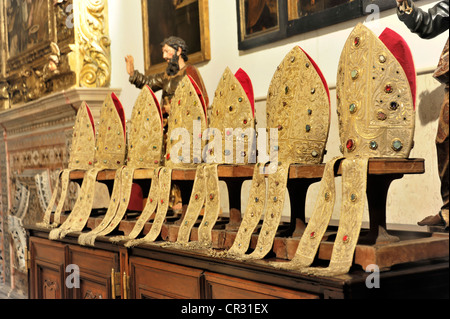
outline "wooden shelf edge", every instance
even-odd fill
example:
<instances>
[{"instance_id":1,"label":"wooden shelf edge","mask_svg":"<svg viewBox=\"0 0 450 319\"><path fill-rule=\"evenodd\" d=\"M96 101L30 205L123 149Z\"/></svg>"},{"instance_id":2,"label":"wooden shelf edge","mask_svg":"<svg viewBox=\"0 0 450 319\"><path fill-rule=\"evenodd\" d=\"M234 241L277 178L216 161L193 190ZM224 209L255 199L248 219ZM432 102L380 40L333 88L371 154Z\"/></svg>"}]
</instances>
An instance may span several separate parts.
<instances>
[{"instance_id":1,"label":"wooden shelf edge","mask_svg":"<svg viewBox=\"0 0 450 319\"><path fill-rule=\"evenodd\" d=\"M373 175L400 174L423 174L425 171L424 159L406 159L384 158L375 158L369 160L368 174ZM302 178L309 179L321 178L326 164L313 165L311 164L294 164L290 166L289 179L298 179ZM226 164L218 166L218 170L219 178L246 178L251 179L253 174L254 165L235 165ZM172 180L194 180L196 171L195 169L173 169L172 176ZM134 176L135 179L150 179L153 177L154 169L136 169ZM105 170L98 173L97 180L114 180L115 174L115 170ZM79 180L84 178L84 171L75 171L70 174L70 179L75 180ZM339 167L338 175L342 173Z\"/></svg>"}]
</instances>

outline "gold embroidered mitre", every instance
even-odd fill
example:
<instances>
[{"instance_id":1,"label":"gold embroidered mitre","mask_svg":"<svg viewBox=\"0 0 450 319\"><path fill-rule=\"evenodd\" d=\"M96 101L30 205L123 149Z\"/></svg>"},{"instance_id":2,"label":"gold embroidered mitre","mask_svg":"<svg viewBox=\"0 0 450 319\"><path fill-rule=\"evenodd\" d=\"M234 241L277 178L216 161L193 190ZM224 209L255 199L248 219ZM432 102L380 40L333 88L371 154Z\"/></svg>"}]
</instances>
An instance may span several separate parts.
<instances>
[{"instance_id":1,"label":"gold embroidered mitre","mask_svg":"<svg viewBox=\"0 0 450 319\"><path fill-rule=\"evenodd\" d=\"M254 141L254 107L253 88L247 74L241 68L234 76L227 67L220 80L214 98L208 131L204 137L211 140L205 149L204 160L207 164L198 165L189 204L179 230L176 244L188 249L207 248L212 248L212 230L220 214L220 195L218 171L218 165L222 163L249 163L248 141ZM204 206L204 215L198 230L198 241L188 244L192 228L197 220ZM234 151L236 149L236 161L232 160ZM254 150L253 158L256 163L256 154Z\"/></svg>"},{"instance_id":2,"label":"gold embroidered mitre","mask_svg":"<svg viewBox=\"0 0 450 319\"><path fill-rule=\"evenodd\" d=\"M254 136L255 120L254 97L252 84L247 74L241 68L234 75L227 66L218 84L213 102L211 106L212 111L210 117L209 127L219 130L222 136L222 148L223 152L222 161L218 160L215 162L238 163L248 164L250 157L250 162L256 163L256 152L253 146L249 151L249 141L252 146Z\"/></svg>"},{"instance_id":3,"label":"gold embroidered mitre","mask_svg":"<svg viewBox=\"0 0 450 319\"><path fill-rule=\"evenodd\" d=\"M203 146L202 133L207 128L206 110L206 106L200 91L195 82L189 76L185 76L178 85L171 103L171 109L168 124L168 129L165 162L165 166L172 168L177 167L195 167L195 164L201 163Z\"/></svg>"},{"instance_id":4,"label":"gold embroidered mitre","mask_svg":"<svg viewBox=\"0 0 450 319\"><path fill-rule=\"evenodd\" d=\"M278 152L278 160L282 162L318 164L322 162L329 130L330 118L330 104L328 88L322 73L315 63L300 47L296 46L287 54L275 72L268 91L267 106L267 128L278 128L278 146L274 146Z\"/></svg>"},{"instance_id":5,"label":"gold embroidered mitre","mask_svg":"<svg viewBox=\"0 0 450 319\"><path fill-rule=\"evenodd\" d=\"M115 94L111 93L105 100L100 112L100 122L98 126L98 134L96 140L96 148L94 165L96 168L111 169L116 169L123 165L124 165L126 148L126 131L125 116L123 108L119 100Z\"/></svg>"},{"instance_id":6,"label":"gold embroidered mitre","mask_svg":"<svg viewBox=\"0 0 450 319\"><path fill-rule=\"evenodd\" d=\"M109 234L118 226L128 210L143 212L143 195L141 186L137 183L133 183L134 171L139 168L155 168L160 164L161 156L163 133L161 110L155 96L149 87L145 86L141 91L134 105L132 112L129 139L129 148L127 161L127 165L117 169L111 199L106 213L101 223L90 232L80 235L78 241L82 245L94 245L95 241L98 236L105 236Z\"/></svg>"},{"instance_id":7,"label":"gold embroidered mitre","mask_svg":"<svg viewBox=\"0 0 450 319\"><path fill-rule=\"evenodd\" d=\"M75 170L73 169L87 170L93 167L95 148L95 127L93 118L90 110L86 102L83 102L78 110L72 137L72 142L69 161L68 165L68 169Z\"/></svg>"},{"instance_id":8,"label":"gold embroidered mitre","mask_svg":"<svg viewBox=\"0 0 450 319\"><path fill-rule=\"evenodd\" d=\"M339 63L337 81L337 108L339 119L341 150L345 157L351 157L356 155L372 157L390 157L407 158L413 145L415 118L414 102L415 98L415 74L413 61L408 47L401 37L390 29L386 29L379 38L370 30L362 24L358 24L351 33L345 44Z\"/></svg>"},{"instance_id":9,"label":"gold embroidered mitre","mask_svg":"<svg viewBox=\"0 0 450 319\"><path fill-rule=\"evenodd\" d=\"M293 258L289 263L275 263L275 267L295 269L303 273L326 276L333 276L347 273L352 265L355 250L360 233L366 199L368 165L370 157L408 157L411 148L414 131L415 70L410 51L407 45L401 37L390 29L386 29L379 38L360 23L351 33L344 46L339 63L337 82L337 107L342 151L345 156L334 158L326 164L317 199L313 212ZM335 178L335 163L341 163L342 171L342 197L339 225L334 243L329 265L325 268L310 266L313 262L332 215L336 197Z\"/></svg>"},{"instance_id":10,"label":"gold embroidered mitre","mask_svg":"<svg viewBox=\"0 0 450 319\"><path fill-rule=\"evenodd\" d=\"M70 173L75 170L82 170L87 171L93 167L95 150L95 127L93 118L90 110L86 102L82 102L80 108L78 109L72 136L72 144L70 150L70 155L67 169L65 169L60 172L56 181L52 196L44 213L44 220L37 225L46 228L52 228L58 226L60 223L60 218L66 198L70 180ZM58 204L55 210L54 215L53 224L50 224L50 220L56 201ZM61 188L60 192L57 191Z\"/></svg>"},{"instance_id":11,"label":"gold embroidered mitre","mask_svg":"<svg viewBox=\"0 0 450 319\"><path fill-rule=\"evenodd\" d=\"M131 127L128 138L129 144L127 166L138 168L153 168L161 164L163 136L162 115L161 110L158 102L152 90L146 85L141 91L135 103L131 117Z\"/></svg>"},{"instance_id":12,"label":"gold embroidered mitre","mask_svg":"<svg viewBox=\"0 0 450 319\"><path fill-rule=\"evenodd\" d=\"M264 175L255 167L248 205L234 242L227 255L233 258L244 259L262 259L272 248L274 239L281 219L284 203L290 165L296 163L302 163L319 164L322 160L328 135L330 119L330 102L327 84L319 69L312 59L300 47L294 47L285 57L275 72L268 91L267 108L267 122L268 128L278 128L278 143L274 147L272 142L273 136L270 136L272 149L270 151L272 162L274 159L272 153L277 154L276 171L268 176L268 189L266 193ZM258 226L265 206L266 211L255 249L251 254L246 255L253 232Z\"/></svg>"},{"instance_id":13,"label":"gold embroidered mitre","mask_svg":"<svg viewBox=\"0 0 450 319\"><path fill-rule=\"evenodd\" d=\"M126 131L125 116L123 108L115 93L111 93L105 100L100 112L100 122L98 126L98 134L96 138L96 143L94 159L94 167L90 169L85 173L79 194L72 211L64 223L58 228L51 231L49 235L49 239L54 240L65 237L70 232L82 231L88 220L92 209L94 205L95 192L97 175L101 170L110 169L119 169L124 165L126 148Z\"/></svg>"}]
</instances>

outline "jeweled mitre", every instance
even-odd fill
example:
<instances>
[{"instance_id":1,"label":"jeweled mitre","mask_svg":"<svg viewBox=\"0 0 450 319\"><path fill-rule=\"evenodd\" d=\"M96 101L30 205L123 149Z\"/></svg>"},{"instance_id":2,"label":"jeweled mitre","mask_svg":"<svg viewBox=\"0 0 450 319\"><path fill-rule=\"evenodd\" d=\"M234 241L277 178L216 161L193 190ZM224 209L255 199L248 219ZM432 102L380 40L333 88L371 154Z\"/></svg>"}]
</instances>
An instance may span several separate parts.
<instances>
[{"instance_id":1,"label":"jeweled mitre","mask_svg":"<svg viewBox=\"0 0 450 319\"><path fill-rule=\"evenodd\" d=\"M98 168L112 169L116 169L125 164L126 142L126 126L124 110L119 100L115 94L111 93L105 100L100 111L100 122L98 126L98 134L96 140L96 148L94 166Z\"/></svg>"},{"instance_id":2,"label":"jeweled mitre","mask_svg":"<svg viewBox=\"0 0 450 319\"><path fill-rule=\"evenodd\" d=\"M152 90L147 85L141 91L136 101L132 112L131 121L131 127L128 138L128 142L129 146L128 151L127 166L138 168L153 168L161 165L162 159L163 128L162 119L162 114L160 106Z\"/></svg>"},{"instance_id":3,"label":"jeweled mitre","mask_svg":"<svg viewBox=\"0 0 450 319\"><path fill-rule=\"evenodd\" d=\"M93 118L90 110L86 102L83 102L78 110L72 136L72 142L68 167L68 169L74 169L87 170L93 167L95 148L95 127Z\"/></svg>"},{"instance_id":4,"label":"jeweled mitre","mask_svg":"<svg viewBox=\"0 0 450 319\"><path fill-rule=\"evenodd\" d=\"M318 164L322 162L329 131L330 119L330 104L328 88L325 80L320 70L314 62L300 47L296 46L287 54L275 72L268 91L267 104L267 128L278 128L278 134L278 157L281 162Z\"/></svg>"},{"instance_id":5,"label":"jeweled mitre","mask_svg":"<svg viewBox=\"0 0 450 319\"><path fill-rule=\"evenodd\" d=\"M194 80L186 75L178 85L171 103L171 108L169 117L165 161L165 166L170 167L193 167L202 161L202 153L204 142L202 138L202 132L207 128L206 106L200 90ZM182 152L188 148L189 152Z\"/></svg>"},{"instance_id":6,"label":"jeweled mitre","mask_svg":"<svg viewBox=\"0 0 450 319\"><path fill-rule=\"evenodd\" d=\"M222 162L231 163L238 163L245 164L249 162L249 158L256 162L256 145L254 144L255 112L253 88L251 81L247 74L241 68L234 75L228 67L227 67L219 81L211 108L209 127L217 129L221 133L222 141Z\"/></svg>"},{"instance_id":7,"label":"jeweled mitre","mask_svg":"<svg viewBox=\"0 0 450 319\"><path fill-rule=\"evenodd\" d=\"M399 35L390 29L386 29L379 38L364 25L359 24L353 30L346 42L339 63L337 81L337 109L338 113L341 144L341 150L346 157L358 156L407 158L413 145L413 139L415 123L415 72L411 53L407 45Z\"/></svg>"}]
</instances>

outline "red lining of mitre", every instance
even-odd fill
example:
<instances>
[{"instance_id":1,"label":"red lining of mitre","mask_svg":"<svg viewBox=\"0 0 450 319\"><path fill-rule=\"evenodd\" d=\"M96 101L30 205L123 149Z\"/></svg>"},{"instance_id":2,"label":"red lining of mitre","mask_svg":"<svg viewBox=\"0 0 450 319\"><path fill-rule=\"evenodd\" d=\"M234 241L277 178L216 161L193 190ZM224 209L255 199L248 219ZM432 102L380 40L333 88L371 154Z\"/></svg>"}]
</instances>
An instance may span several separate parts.
<instances>
[{"instance_id":1,"label":"red lining of mitre","mask_svg":"<svg viewBox=\"0 0 450 319\"><path fill-rule=\"evenodd\" d=\"M86 109L91 123L91 125L93 129L94 137L95 135L95 126L93 117L90 109L87 103L85 102Z\"/></svg>"},{"instance_id":2,"label":"red lining of mitre","mask_svg":"<svg viewBox=\"0 0 450 319\"><path fill-rule=\"evenodd\" d=\"M205 117L206 120L207 118L207 109L205 101L203 95L203 93L193 78L189 75L187 75L189 79L193 85L200 100L202 105Z\"/></svg>"},{"instance_id":3,"label":"red lining of mitre","mask_svg":"<svg viewBox=\"0 0 450 319\"><path fill-rule=\"evenodd\" d=\"M235 74L236 79L238 80L245 92L250 102L252 110L252 114L254 118L255 116L255 110L254 93L252 83L250 78L246 72L241 68L239 68L237 72Z\"/></svg>"},{"instance_id":4,"label":"red lining of mitre","mask_svg":"<svg viewBox=\"0 0 450 319\"><path fill-rule=\"evenodd\" d=\"M330 94L329 89L325 78L323 75L323 74L318 66L314 60L309 56L307 52L303 50L300 46L297 46L301 49L311 62L314 67L316 71L319 75L326 90L330 107L331 109Z\"/></svg>"},{"instance_id":5,"label":"red lining of mitre","mask_svg":"<svg viewBox=\"0 0 450 319\"><path fill-rule=\"evenodd\" d=\"M389 50L395 57L402 67L408 79L412 95L413 100L413 104L414 110L416 105L416 73L413 59L411 51L408 45L404 39L397 33L391 29L386 28L379 37L379 38Z\"/></svg>"},{"instance_id":6,"label":"red lining of mitre","mask_svg":"<svg viewBox=\"0 0 450 319\"><path fill-rule=\"evenodd\" d=\"M126 139L126 124L124 110L122 105L120 101L116 95L114 94L116 93L111 93L111 97L113 101L116 108L116 110L121 120L123 128L123 132Z\"/></svg>"},{"instance_id":7,"label":"red lining of mitre","mask_svg":"<svg viewBox=\"0 0 450 319\"><path fill-rule=\"evenodd\" d=\"M142 188L139 184L135 183L132 183L132 187L130 195L130 197L127 209L133 211L135 211L142 212L144 207L143 206L143 192Z\"/></svg>"},{"instance_id":8,"label":"red lining of mitre","mask_svg":"<svg viewBox=\"0 0 450 319\"><path fill-rule=\"evenodd\" d=\"M155 94L154 93L148 85L144 86L149 90L153 98L158 110L161 122L162 127L163 125L163 118L161 108L159 103L157 99Z\"/></svg>"}]
</instances>

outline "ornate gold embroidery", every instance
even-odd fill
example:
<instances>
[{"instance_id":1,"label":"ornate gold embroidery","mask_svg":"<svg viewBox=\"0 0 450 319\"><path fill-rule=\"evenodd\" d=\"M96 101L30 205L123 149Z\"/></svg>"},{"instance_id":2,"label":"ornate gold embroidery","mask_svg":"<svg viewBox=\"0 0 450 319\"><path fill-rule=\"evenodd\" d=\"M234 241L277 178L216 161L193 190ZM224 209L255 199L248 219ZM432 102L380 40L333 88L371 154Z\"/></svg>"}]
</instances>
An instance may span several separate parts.
<instances>
[{"instance_id":1,"label":"ornate gold embroidery","mask_svg":"<svg viewBox=\"0 0 450 319\"><path fill-rule=\"evenodd\" d=\"M196 89L187 75L179 84L172 101L171 113L169 119L169 128L165 160L165 167L160 169L159 183L157 211L149 233L143 238L128 241L125 245L131 247L143 243L151 243L155 241L160 233L169 205L171 187L171 173L173 168L185 169L196 167L202 160L202 150L204 143L201 135L206 127L206 119L205 110L202 102L197 94Z\"/></svg>"},{"instance_id":2,"label":"ornate gold embroidery","mask_svg":"<svg viewBox=\"0 0 450 319\"><path fill-rule=\"evenodd\" d=\"M126 141L124 124L118 113L123 111L119 101L115 95L111 94L106 98L101 110L100 121L96 143L94 159L94 167L86 172L80 191L79 195L73 209L68 218L60 227L51 231L49 235L49 239L54 240L65 237L68 233L82 230L86 224L92 209L96 178L99 172L106 169L119 169L123 164L125 159Z\"/></svg>"},{"instance_id":3,"label":"ornate gold embroidery","mask_svg":"<svg viewBox=\"0 0 450 319\"><path fill-rule=\"evenodd\" d=\"M177 244L185 244L189 241L192 228L197 220L199 216L204 203L207 192L205 190L206 183L205 182L205 166L206 165L202 164L197 167L196 174L192 191L188 207L184 218L180 226L177 239Z\"/></svg>"},{"instance_id":4,"label":"ornate gold embroidery","mask_svg":"<svg viewBox=\"0 0 450 319\"><path fill-rule=\"evenodd\" d=\"M69 177L71 172L75 170L87 170L93 167L94 156L95 152L95 128L93 122L91 120L91 114L88 105L83 101L78 111L74 127L72 138L71 154L69 161L68 168L63 170L58 176L51 199L45 212L43 222L36 225L46 228L54 228L60 225L60 216L65 202L69 184ZM54 219L53 224L50 224L50 217L57 199L58 198L58 204L54 214ZM61 191L58 197L59 184L61 187Z\"/></svg>"},{"instance_id":5,"label":"ornate gold embroidery","mask_svg":"<svg viewBox=\"0 0 450 319\"><path fill-rule=\"evenodd\" d=\"M205 175L205 188L206 192L205 203L205 213L201 223L198 229L198 240L201 245L206 247L212 245L212 230L219 216L220 212L220 196L219 185L218 170L217 172L218 165L208 165L204 167Z\"/></svg>"},{"instance_id":6,"label":"ornate gold embroidery","mask_svg":"<svg viewBox=\"0 0 450 319\"><path fill-rule=\"evenodd\" d=\"M220 134L220 145L214 141L214 147L206 150L206 161L213 164L203 164L198 167L188 208L180 227L176 244L186 249L209 248L208 252L212 254L212 231L220 213L219 181L217 172L218 164L225 163L248 163L249 158L256 157L254 145L254 127L255 123L252 108L252 104L244 88L230 69L226 68L219 82L214 98L210 120L210 129L214 130L214 134ZM188 243L192 228L198 219L203 206L205 212L198 229L198 242ZM219 138L219 136L214 135L214 139ZM246 76L240 69L241 75Z\"/></svg>"},{"instance_id":7,"label":"ornate gold embroidery","mask_svg":"<svg viewBox=\"0 0 450 319\"><path fill-rule=\"evenodd\" d=\"M330 120L330 106L328 96L328 89L324 84L313 63L303 51L297 45L287 54L275 72L268 90L267 105L267 128L278 128L278 161L282 162L297 163L318 164L322 162L329 130Z\"/></svg>"},{"instance_id":8,"label":"ornate gold embroidery","mask_svg":"<svg viewBox=\"0 0 450 319\"><path fill-rule=\"evenodd\" d=\"M218 154L217 150L214 150L214 154L210 154L210 159L209 163L213 162L218 163L226 163L247 164L250 158L252 163L256 162L256 148L252 146L255 123L251 103L244 89L238 80L228 67L224 71L215 92L215 96L211 108L209 127L217 129L220 131L222 138L222 154Z\"/></svg>"},{"instance_id":9,"label":"ornate gold embroidery","mask_svg":"<svg viewBox=\"0 0 450 319\"><path fill-rule=\"evenodd\" d=\"M264 221L258 237L257 245L254 251L246 257L253 259L262 259L271 249L276 232L280 223L284 202L290 163L286 163L278 166L277 172L268 176L268 188L267 207L264 218Z\"/></svg>"},{"instance_id":10,"label":"ornate gold embroidery","mask_svg":"<svg viewBox=\"0 0 450 319\"><path fill-rule=\"evenodd\" d=\"M91 231L80 235L77 242L81 245L94 245L96 237L105 234L106 229L106 234L113 230L118 225L112 222L117 215L117 211L123 211L123 214L120 216L119 223L122 218L128 205L131 191L132 179L134 173L134 169L130 169L124 166L116 171L112 195L107 211L100 224ZM129 186L125 190L125 186Z\"/></svg>"},{"instance_id":11,"label":"ornate gold embroidery","mask_svg":"<svg viewBox=\"0 0 450 319\"><path fill-rule=\"evenodd\" d=\"M290 263L283 262L277 263L272 263L273 267L278 267L286 269L298 269L303 267L307 267L311 265L327 228L333 212L335 201L335 191L334 172L335 164L343 158L341 157L336 157L326 164L320 187L313 212L314 212L311 217L300 241L294 257Z\"/></svg>"},{"instance_id":12,"label":"ornate gold embroidery","mask_svg":"<svg viewBox=\"0 0 450 319\"><path fill-rule=\"evenodd\" d=\"M202 151L205 143L202 138L202 134L207 126L206 115L201 101L194 86L186 75L177 87L174 97L172 98L171 111L168 123L169 127L165 160L165 166L171 168L181 168L179 169L195 168L202 160ZM189 155L186 157L186 150L189 150Z\"/></svg>"},{"instance_id":13,"label":"ornate gold embroidery","mask_svg":"<svg viewBox=\"0 0 450 319\"><path fill-rule=\"evenodd\" d=\"M172 170L173 169L165 167L160 169L159 174L159 190L158 188L159 197L156 197L156 191L150 199L150 205L156 199L157 203L157 211L150 230L144 238L131 240L125 243L125 247L132 247L144 243L152 243L156 240L159 235L161 231L162 226L167 213L169 203L170 195L170 190ZM154 206L151 205L148 211L149 213ZM153 180L152 185L153 187Z\"/></svg>"},{"instance_id":14,"label":"ornate gold embroidery","mask_svg":"<svg viewBox=\"0 0 450 319\"><path fill-rule=\"evenodd\" d=\"M359 236L365 201L368 162L370 157L408 157L412 144L414 132L414 115L412 96L407 77L399 63L382 42L367 28L359 23L351 33L344 47L339 65L337 87L339 125L342 151L346 157L342 163L342 202L339 226L334 245L329 267L325 268L309 267L313 260L330 218L334 204L334 165L338 158L327 164L321 184L321 188L312 217L301 240L295 256L292 261L285 263L273 263L273 266L286 269L292 269L304 273L325 276L332 276L347 273L351 267L354 252ZM324 192L331 194L325 198Z\"/></svg>"},{"instance_id":15,"label":"ornate gold embroidery","mask_svg":"<svg viewBox=\"0 0 450 319\"><path fill-rule=\"evenodd\" d=\"M383 43L365 26L359 24L354 29L347 40L342 52L338 68L337 85L337 110L340 124L339 131L341 142L341 148L345 157L350 157L356 155L374 157L388 157L407 158L413 145L415 118L411 91L407 77L401 65ZM401 141L401 150L394 150L393 145L394 140ZM354 80L351 73L358 70L358 77ZM354 38L359 38L359 46L354 45Z\"/></svg>"},{"instance_id":16,"label":"ornate gold embroidery","mask_svg":"<svg viewBox=\"0 0 450 319\"><path fill-rule=\"evenodd\" d=\"M263 191L261 183L264 179L258 172L254 172L251 191L248 206L234 243L226 256L239 259L261 259L270 251L280 220L283 207L290 165L294 163L318 163L322 161L329 128L330 109L328 95L328 90L311 60L299 47L295 47L286 56L278 67L270 84L267 102L267 123L269 128L278 128L278 143L272 151L276 151L278 164L277 171L268 177L268 197ZM246 255L251 236L260 219L265 201L267 205L263 225L259 234L256 248L251 254ZM271 161L275 160L271 154Z\"/></svg>"},{"instance_id":17,"label":"ornate gold embroidery","mask_svg":"<svg viewBox=\"0 0 450 319\"><path fill-rule=\"evenodd\" d=\"M79 236L78 242L82 245L93 245L95 241L96 237L107 235L117 227L126 213L130 200L133 182L134 172L136 168L149 168L154 167L160 164L162 153L162 138L163 132L162 128L161 111L152 91L148 87L144 87L136 100L131 119L131 130L129 136L129 146L127 166L117 170L111 202L107 212L102 221L97 227L90 232ZM153 144L149 148L149 142Z\"/></svg>"},{"instance_id":18,"label":"ornate gold embroidery","mask_svg":"<svg viewBox=\"0 0 450 319\"><path fill-rule=\"evenodd\" d=\"M75 231L81 231L84 227L89 217L91 210L93 202L93 196L95 188L95 183L97 175L102 169L100 168L94 168L86 171L83 181L79 194L72 211L66 221L58 228L52 230L49 234L49 239L56 240L64 237L69 233Z\"/></svg>"},{"instance_id":19,"label":"ornate gold embroidery","mask_svg":"<svg viewBox=\"0 0 450 319\"><path fill-rule=\"evenodd\" d=\"M154 170L147 202L143 210L131 232L126 236L117 236L110 238L111 242L117 243L121 241L130 241L134 239L138 236L144 227L146 222L148 221L155 212L156 208L158 204L158 199L160 198L159 191L159 173L162 167L159 167Z\"/></svg>"},{"instance_id":20,"label":"ornate gold embroidery","mask_svg":"<svg viewBox=\"0 0 450 319\"><path fill-rule=\"evenodd\" d=\"M259 222L264 211L266 199L266 189L265 174L260 172L260 164L257 164L254 169L249 200L243 219L239 228L234 242L231 248L228 250L227 255L237 259L245 254L250 244L251 237Z\"/></svg>"},{"instance_id":21,"label":"ornate gold embroidery","mask_svg":"<svg viewBox=\"0 0 450 319\"><path fill-rule=\"evenodd\" d=\"M141 91L137 99L133 108L131 119L131 123L129 135L127 166L135 168L155 168L162 165L163 131L160 106L150 88L146 86Z\"/></svg>"}]
</instances>

